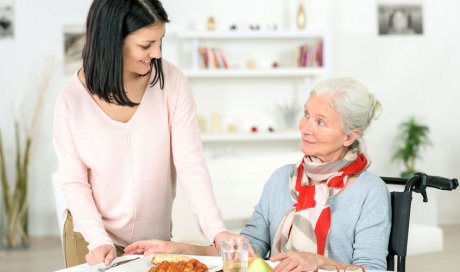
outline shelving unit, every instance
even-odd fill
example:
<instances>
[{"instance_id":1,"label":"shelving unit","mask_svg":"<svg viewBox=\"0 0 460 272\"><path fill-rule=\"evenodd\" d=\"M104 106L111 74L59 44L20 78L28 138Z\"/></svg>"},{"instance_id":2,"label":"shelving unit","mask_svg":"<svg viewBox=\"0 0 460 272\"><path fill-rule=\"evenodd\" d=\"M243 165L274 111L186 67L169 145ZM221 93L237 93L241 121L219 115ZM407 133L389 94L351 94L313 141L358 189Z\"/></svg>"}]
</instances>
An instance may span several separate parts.
<instances>
[{"instance_id":1,"label":"shelving unit","mask_svg":"<svg viewBox=\"0 0 460 272\"><path fill-rule=\"evenodd\" d=\"M240 142L252 142L256 141L259 142L288 141L300 141L300 132L292 130L294 131L270 132L261 132L253 133L249 132L243 133L242 132L236 133L206 133L201 136L203 143L217 143Z\"/></svg>"},{"instance_id":2,"label":"shelving unit","mask_svg":"<svg viewBox=\"0 0 460 272\"><path fill-rule=\"evenodd\" d=\"M189 41L191 45L190 49L191 59L190 67L185 69L185 73L191 78L220 77L307 77L322 75L328 72L329 64L329 38L327 32L323 30L311 30L299 31L295 30L287 31L278 30L268 31L262 31L258 30L250 31L219 31L213 32L209 31L193 32L181 32L177 33L178 40ZM236 43L258 43L260 50L252 50L248 55L248 51L237 55L250 56L263 50L275 42L280 42L284 44L290 43L292 56L291 64L276 68L265 67L249 69L245 68L237 68L232 65L227 69L203 69L200 65L200 57L199 48L204 45L209 44L219 44L223 47L230 47ZM322 52L323 63L322 67L296 67L294 64L294 52L296 48L291 46L294 44L301 44L307 41L312 41L315 40L322 40ZM271 51L273 52L267 56L276 57L276 51ZM284 56L278 56L281 60ZM229 63L231 61L229 56Z\"/></svg>"},{"instance_id":3,"label":"shelving unit","mask_svg":"<svg viewBox=\"0 0 460 272\"><path fill-rule=\"evenodd\" d=\"M326 72L324 68L316 67L312 67L310 68L287 68L265 69L221 69L217 70L197 69L184 70L185 75L190 79L201 78L238 78L245 77L249 78L254 77L254 78L273 77L286 77L293 78L312 77L324 75Z\"/></svg>"},{"instance_id":4,"label":"shelving unit","mask_svg":"<svg viewBox=\"0 0 460 272\"><path fill-rule=\"evenodd\" d=\"M300 136L297 127L287 128L273 119L281 117L280 107L294 101L298 104L299 116L305 97L315 78L328 74L330 63L330 45L327 31L318 29L309 30L277 30L269 31L255 30L213 31L187 31L176 33L179 46L180 67L189 80L197 102L199 113L210 123L208 118L215 113L220 114L224 131L229 123L238 124L237 132L222 132L218 133L202 132L202 139L206 153L211 154L211 158L217 154L221 157L229 150L234 154L268 152L291 152L299 150ZM209 54L224 55L228 66L223 69L221 59L218 66L202 65L206 63L203 52L203 47ZM299 51L302 46L313 52L310 60L321 58L318 62L310 62L305 66L298 64ZM248 127L255 126L261 129L256 133L250 132ZM267 127L274 127L275 132L267 132ZM247 65L250 60L254 66Z\"/></svg>"},{"instance_id":5,"label":"shelving unit","mask_svg":"<svg viewBox=\"0 0 460 272\"><path fill-rule=\"evenodd\" d=\"M286 39L311 38L315 37L319 38L323 38L326 32L325 30L317 29L310 29L308 30L274 30L270 31L256 30L248 30L242 31L238 30L218 31L195 31L179 32L177 36L182 39L274 39L272 38L281 39Z\"/></svg>"}]
</instances>

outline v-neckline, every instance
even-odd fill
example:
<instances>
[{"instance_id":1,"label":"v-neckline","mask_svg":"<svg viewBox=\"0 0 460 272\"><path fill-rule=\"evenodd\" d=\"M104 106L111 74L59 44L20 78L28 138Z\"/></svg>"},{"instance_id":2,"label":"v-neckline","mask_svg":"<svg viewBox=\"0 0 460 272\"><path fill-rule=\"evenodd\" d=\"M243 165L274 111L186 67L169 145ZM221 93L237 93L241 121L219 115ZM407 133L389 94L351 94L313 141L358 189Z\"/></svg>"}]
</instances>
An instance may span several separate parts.
<instances>
[{"instance_id":1,"label":"v-neckline","mask_svg":"<svg viewBox=\"0 0 460 272\"><path fill-rule=\"evenodd\" d=\"M150 80L151 80L150 75L145 89L140 101L139 102L137 107L134 112L131 116L126 122L120 121L117 120L113 118L99 105L95 99L88 90L85 85L80 79L78 75L80 71L79 69L75 74L75 78L78 82L81 89L85 92L85 96L89 99L96 109L100 114L103 118L114 124L121 126L129 126L135 120L137 115L138 115L138 112L142 110L143 101L144 101L149 92L148 93L149 88L148 88Z\"/></svg>"}]
</instances>

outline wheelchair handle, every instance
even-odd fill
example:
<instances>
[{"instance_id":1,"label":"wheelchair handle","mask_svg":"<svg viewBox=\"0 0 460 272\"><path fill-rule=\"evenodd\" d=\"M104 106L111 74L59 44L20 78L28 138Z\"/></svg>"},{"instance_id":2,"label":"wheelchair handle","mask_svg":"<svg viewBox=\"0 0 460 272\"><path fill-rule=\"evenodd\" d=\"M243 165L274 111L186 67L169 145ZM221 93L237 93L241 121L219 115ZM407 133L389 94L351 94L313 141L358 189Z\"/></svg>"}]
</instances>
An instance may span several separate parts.
<instances>
[{"instance_id":1,"label":"wheelchair handle","mask_svg":"<svg viewBox=\"0 0 460 272\"><path fill-rule=\"evenodd\" d=\"M430 187L442 190L447 190L451 191L457 188L459 184L458 180L456 178L450 179L438 176L430 176L424 173L418 172L408 179L404 178L382 177L387 184L405 185L404 191L409 192L413 192L420 193L423 197L423 202L428 202L428 199L426 189L428 187Z\"/></svg>"},{"instance_id":2,"label":"wheelchair handle","mask_svg":"<svg viewBox=\"0 0 460 272\"><path fill-rule=\"evenodd\" d=\"M437 176L428 176L427 174L427 186L430 187L436 188L442 190L447 190L451 191L455 189L459 186L459 182L456 178L452 179L448 179L443 177Z\"/></svg>"},{"instance_id":3,"label":"wheelchair handle","mask_svg":"<svg viewBox=\"0 0 460 272\"><path fill-rule=\"evenodd\" d=\"M423 202L428 202L427 192L426 191L426 187L430 187L442 190L455 190L458 186L458 179L449 179L437 176L430 176L424 173L417 172L409 179L404 190L419 193L423 196Z\"/></svg>"},{"instance_id":4,"label":"wheelchair handle","mask_svg":"<svg viewBox=\"0 0 460 272\"><path fill-rule=\"evenodd\" d=\"M405 189L409 189L413 186L419 187L423 183L425 183L424 186L438 189L443 190L448 190L450 191L455 189L459 186L459 182L456 178L450 179L438 176L431 176L420 172L416 172L413 176L409 178L387 177L382 177L386 184L403 185L409 185L410 187Z\"/></svg>"}]
</instances>

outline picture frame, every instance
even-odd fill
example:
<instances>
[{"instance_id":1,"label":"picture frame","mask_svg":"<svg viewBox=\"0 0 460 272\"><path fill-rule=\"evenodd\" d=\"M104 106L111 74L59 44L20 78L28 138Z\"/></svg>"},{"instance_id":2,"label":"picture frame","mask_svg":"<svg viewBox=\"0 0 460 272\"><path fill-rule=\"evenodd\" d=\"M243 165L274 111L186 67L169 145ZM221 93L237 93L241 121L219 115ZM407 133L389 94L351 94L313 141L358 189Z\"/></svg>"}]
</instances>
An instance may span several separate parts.
<instances>
[{"instance_id":1,"label":"picture frame","mask_svg":"<svg viewBox=\"0 0 460 272\"><path fill-rule=\"evenodd\" d=\"M380 36L393 35L423 35L423 6L421 2L415 1L393 1L387 2L380 2L377 7L378 15L378 33Z\"/></svg>"},{"instance_id":2,"label":"picture frame","mask_svg":"<svg viewBox=\"0 0 460 272\"><path fill-rule=\"evenodd\" d=\"M82 64L82 51L84 46L85 40L85 32L83 26L73 25L68 25L63 28L64 53L64 71L66 74L70 74L76 71Z\"/></svg>"},{"instance_id":3,"label":"picture frame","mask_svg":"<svg viewBox=\"0 0 460 272\"><path fill-rule=\"evenodd\" d=\"M11 0L0 0L0 40L5 39L10 39L14 38L14 28L15 24L14 19L14 2Z\"/></svg>"}]
</instances>

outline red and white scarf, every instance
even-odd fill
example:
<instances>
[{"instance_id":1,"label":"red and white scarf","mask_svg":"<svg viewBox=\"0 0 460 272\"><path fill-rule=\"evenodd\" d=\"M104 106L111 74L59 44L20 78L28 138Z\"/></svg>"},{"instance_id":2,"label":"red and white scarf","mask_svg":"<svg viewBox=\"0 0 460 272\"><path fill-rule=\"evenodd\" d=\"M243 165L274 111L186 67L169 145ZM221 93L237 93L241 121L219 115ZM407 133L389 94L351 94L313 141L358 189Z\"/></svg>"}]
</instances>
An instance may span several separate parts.
<instances>
[{"instance_id":1,"label":"red and white scarf","mask_svg":"<svg viewBox=\"0 0 460 272\"><path fill-rule=\"evenodd\" d=\"M360 153L356 149L348 151L343 159L329 163L322 163L318 158L305 156L296 166L291 173L290 184L291 197L294 203L292 209L288 211L279 226L274 239L274 251L272 255L282 252L292 251L305 252L314 252L327 257L327 238L331 221L331 216L329 202L330 198L340 192L345 185L349 176L358 174L365 170L370 164L370 161L365 154Z\"/></svg>"}]
</instances>

